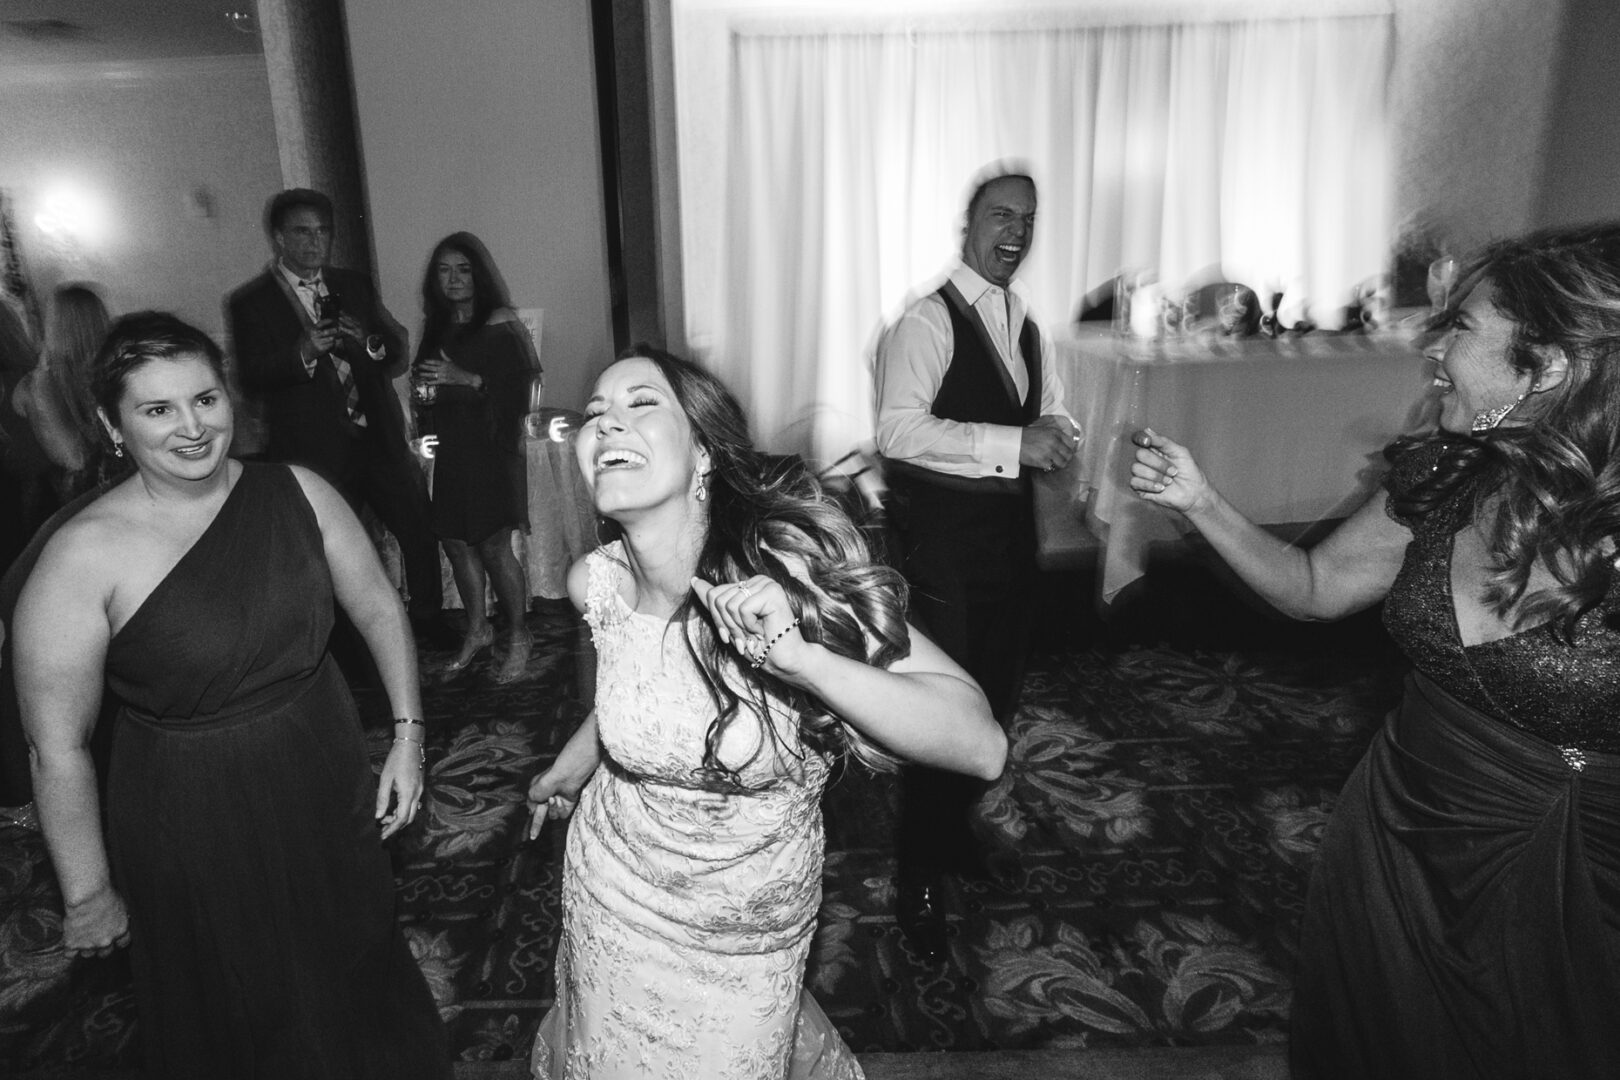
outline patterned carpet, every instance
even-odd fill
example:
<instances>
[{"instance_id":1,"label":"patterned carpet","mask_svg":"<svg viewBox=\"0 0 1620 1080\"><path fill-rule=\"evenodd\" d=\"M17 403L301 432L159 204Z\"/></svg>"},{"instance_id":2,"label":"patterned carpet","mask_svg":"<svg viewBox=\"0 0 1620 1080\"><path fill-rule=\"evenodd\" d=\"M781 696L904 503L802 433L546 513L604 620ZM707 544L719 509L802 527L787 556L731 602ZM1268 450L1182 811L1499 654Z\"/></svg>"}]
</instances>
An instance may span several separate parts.
<instances>
[{"instance_id":1,"label":"patterned carpet","mask_svg":"<svg viewBox=\"0 0 1620 1080\"><path fill-rule=\"evenodd\" d=\"M1335 794L1397 690L1401 666L1370 616L1331 628L1280 624L1253 614L1194 567L1158 574L1153 589L1104 628L1065 599L1085 595L1079 580L1054 578L1022 707L1012 727L1009 768L980 804L988 874L950 883L951 957L945 968L927 968L910 955L892 920L894 780L850 770L829 792L827 886L807 982L857 1052L1267 1044L1286 1038L1293 947L1310 860ZM395 846L401 917L449 1026L455 1055L467 1062L521 1058L552 995L551 962L558 935L563 830L551 826L537 843L518 843L523 788L584 715L576 696L574 620L551 609L530 617L537 644L527 680L505 689L491 684L487 667L429 687L431 814ZM141 1056L124 958L67 963L58 947L59 898L37 834L0 829L0 1074L40 1067L132 1068ZM358 693L375 756L386 750L386 704L377 691Z\"/></svg>"}]
</instances>

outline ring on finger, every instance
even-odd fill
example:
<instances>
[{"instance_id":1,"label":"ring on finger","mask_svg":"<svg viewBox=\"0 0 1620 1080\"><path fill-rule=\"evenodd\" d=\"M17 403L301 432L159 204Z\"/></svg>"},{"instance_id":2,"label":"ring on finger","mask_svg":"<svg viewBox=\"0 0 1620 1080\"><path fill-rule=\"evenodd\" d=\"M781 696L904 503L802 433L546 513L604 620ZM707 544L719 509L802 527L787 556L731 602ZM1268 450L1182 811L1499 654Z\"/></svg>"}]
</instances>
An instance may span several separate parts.
<instances>
[{"instance_id":1,"label":"ring on finger","mask_svg":"<svg viewBox=\"0 0 1620 1080\"><path fill-rule=\"evenodd\" d=\"M751 591L751 585L747 582L739 582L738 587L740 593L743 597L747 597Z\"/></svg>"}]
</instances>

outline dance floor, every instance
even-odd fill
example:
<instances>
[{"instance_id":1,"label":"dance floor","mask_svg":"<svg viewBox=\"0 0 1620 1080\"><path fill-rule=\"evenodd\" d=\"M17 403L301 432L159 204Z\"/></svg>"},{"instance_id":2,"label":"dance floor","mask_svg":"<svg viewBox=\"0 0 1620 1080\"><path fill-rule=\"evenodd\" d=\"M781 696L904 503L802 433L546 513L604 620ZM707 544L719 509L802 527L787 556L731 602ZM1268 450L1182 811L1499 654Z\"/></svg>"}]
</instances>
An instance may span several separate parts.
<instances>
[{"instance_id":1,"label":"dance floor","mask_svg":"<svg viewBox=\"0 0 1620 1080\"><path fill-rule=\"evenodd\" d=\"M1284 624L1253 614L1196 567L1169 567L1150 576L1148 591L1105 628L1093 620L1084 586L1069 577L1052 580L1023 704L1012 726L1009 768L980 804L986 874L949 883L950 955L945 967L927 967L910 954L892 919L894 780L849 770L827 794L827 884L807 983L858 1053L1266 1045L1286 1039L1292 959L1309 863L1335 795L1382 714L1395 703L1402 666L1371 615L1335 627ZM576 621L551 608L530 617L537 644L526 681L498 688L485 668L429 689L431 813L395 846L401 918L446 1020L458 1060L493 1063L523 1056L553 993L551 964L559 929L563 829L552 825L536 843L520 843L523 788L582 718L575 677ZM0 829L0 1075L36 1068L126 1069L139 1065L140 1046L124 957L68 963L60 952L58 895L37 834ZM378 692L359 692L375 757L387 749L386 704Z\"/></svg>"}]
</instances>

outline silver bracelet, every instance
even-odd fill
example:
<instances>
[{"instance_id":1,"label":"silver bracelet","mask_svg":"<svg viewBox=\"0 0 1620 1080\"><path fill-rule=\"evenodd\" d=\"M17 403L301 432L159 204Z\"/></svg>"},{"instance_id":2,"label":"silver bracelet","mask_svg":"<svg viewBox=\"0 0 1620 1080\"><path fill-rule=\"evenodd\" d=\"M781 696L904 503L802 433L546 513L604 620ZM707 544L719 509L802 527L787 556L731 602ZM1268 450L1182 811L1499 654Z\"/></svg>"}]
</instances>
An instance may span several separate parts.
<instances>
[{"instance_id":1,"label":"silver bracelet","mask_svg":"<svg viewBox=\"0 0 1620 1080\"><path fill-rule=\"evenodd\" d=\"M419 764L425 771L425 747L422 740L418 739L414 739L406 736L394 736L394 743L403 742L414 745L417 748L419 757Z\"/></svg>"}]
</instances>

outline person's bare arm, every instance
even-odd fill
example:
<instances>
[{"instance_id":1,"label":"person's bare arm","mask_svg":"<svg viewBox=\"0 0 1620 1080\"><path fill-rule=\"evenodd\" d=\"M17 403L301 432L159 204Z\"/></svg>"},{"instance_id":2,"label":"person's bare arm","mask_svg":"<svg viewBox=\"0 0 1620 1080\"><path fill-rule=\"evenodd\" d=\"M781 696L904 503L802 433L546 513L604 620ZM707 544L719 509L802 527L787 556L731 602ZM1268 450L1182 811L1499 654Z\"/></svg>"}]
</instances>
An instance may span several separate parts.
<instances>
[{"instance_id":1,"label":"person's bare arm","mask_svg":"<svg viewBox=\"0 0 1620 1080\"><path fill-rule=\"evenodd\" d=\"M1389 592L1413 534L1386 514L1387 493L1381 488L1325 539L1308 550L1286 543L1260 528L1231 506L1206 478L1188 449L1147 428L1131 437L1137 447L1130 485L1145 501L1180 511L1246 584L1278 610L1297 619L1334 620L1376 604Z\"/></svg>"},{"instance_id":2,"label":"person's bare arm","mask_svg":"<svg viewBox=\"0 0 1620 1080\"><path fill-rule=\"evenodd\" d=\"M552 765L535 777L528 790L527 799L530 814L527 835L531 840L537 837L544 822L549 818L566 818L573 812L582 791L600 764L601 750L594 708L559 752ZM567 576L568 596L578 611L585 611L589 573L587 560L582 558L572 565Z\"/></svg>"},{"instance_id":3,"label":"person's bare arm","mask_svg":"<svg viewBox=\"0 0 1620 1080\"><path fill-rule=\"evenodd\" d=\"M41 827L61 888L64 906L63 939L66 950L77 955L104 955L129 940L129 919L122 899L113 887L103 833L96 779L89 743L99 710L105 658L110 637L107 610L111 587L105 568L111 555L97 546L97 529L69 522L47 546L20 597L14 617L16 681Z\"/></svg>"},{"instance_id":4,"label":"person's bare arm","mask_svg":"<svg viewBox=\"0 0 1620 1080\"><path fill-rule=\"evenodd\" d=\"M835 653L819 644L806 641L799 633L784 589L762 574L741 583L719 586L694 578L697 597L708 608L723 639L747 659L766 651L761 666L769 673L816 696L839 718L867 737L909 761L993 780L1000 776L1008 749L1005 734L995 721L985 696L971 677L925 636L911 628L911 653L886 669Z\"/></svg>"}]
</instances>

